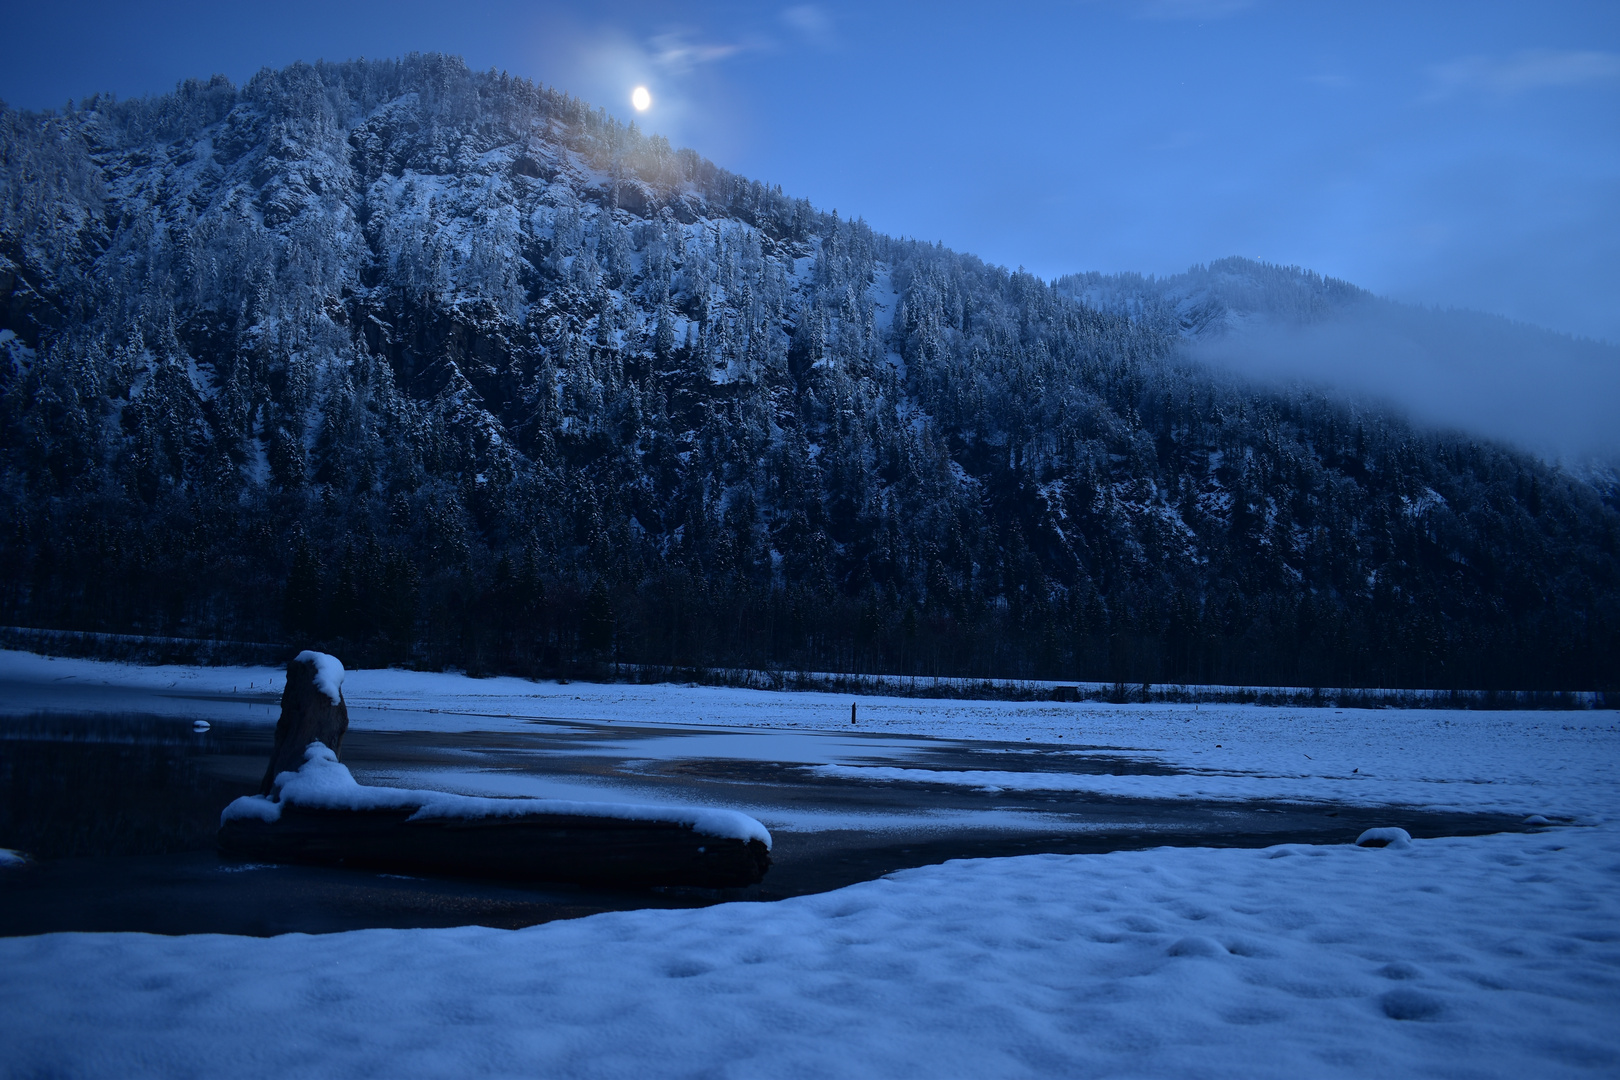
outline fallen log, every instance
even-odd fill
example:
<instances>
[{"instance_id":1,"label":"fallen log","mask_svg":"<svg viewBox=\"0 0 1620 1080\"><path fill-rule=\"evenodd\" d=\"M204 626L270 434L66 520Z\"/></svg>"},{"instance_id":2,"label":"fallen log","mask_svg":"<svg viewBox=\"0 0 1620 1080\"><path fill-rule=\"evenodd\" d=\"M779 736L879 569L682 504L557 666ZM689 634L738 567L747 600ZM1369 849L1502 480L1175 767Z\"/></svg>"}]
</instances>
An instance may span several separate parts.
<instances>
[{"instance_id":1,"label":"fallen log","mask_svg":"<svg viewBox=\"0 0 1620 1080\"><path fill-rule=\"evenodd\" d=\"M223 813L217 842L223 855L252 860L350 866L404 872L621 886L683 885L714 888L745 887L761 880L769 866L770 834L752 817L729 811L570 802L556 800L476 798L429 791L360 786L331 751L319 742L309 745L303 767L277 776L272 794L236 799Z\"/></svg>"}]
</instances>

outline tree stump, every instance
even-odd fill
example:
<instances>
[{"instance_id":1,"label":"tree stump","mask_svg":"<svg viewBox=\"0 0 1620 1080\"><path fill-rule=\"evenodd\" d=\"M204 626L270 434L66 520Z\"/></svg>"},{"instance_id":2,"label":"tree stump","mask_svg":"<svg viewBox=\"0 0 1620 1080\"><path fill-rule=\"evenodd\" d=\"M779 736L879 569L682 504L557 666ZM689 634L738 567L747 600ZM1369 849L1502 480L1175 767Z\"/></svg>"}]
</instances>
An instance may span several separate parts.
<instances>
[{"instance_id":1,"label":"tree stump","mask_svg":"<svg viewBox=\"0 0 1620 1080\"><path fill-rule=\"evenodd\" d=\"M261 785L260 794L269 796L278 773L297 770L304 764L306 749L311 742L320 741L337 754L348 725L347 712L341 689L343 670L336 658L306 650L289 662L287 675L270 763Z\"/></svg>"}]
</instances>

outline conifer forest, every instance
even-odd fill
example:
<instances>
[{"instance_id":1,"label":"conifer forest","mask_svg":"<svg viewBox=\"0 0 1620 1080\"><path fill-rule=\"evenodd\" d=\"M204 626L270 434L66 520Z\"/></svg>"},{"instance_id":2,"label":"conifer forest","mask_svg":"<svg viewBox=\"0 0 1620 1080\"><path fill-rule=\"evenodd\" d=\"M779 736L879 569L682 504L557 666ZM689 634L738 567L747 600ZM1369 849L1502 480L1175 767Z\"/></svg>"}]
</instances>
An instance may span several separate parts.
<instances>
[{"instance_id":1,"label":"conifer forest","mask_svg":"<svg viewBox=\"0 0 1620 1080\"><path fill-rule=\"evenodd\" d=\"M1347 283L1235 258L1203 268L1184 296L1097 274L1049 282L929 243L894 237L722 168L563 94L444 56L267 69L240 88L219 77L144 100L86 99L58 113L0 112L0 623L22 626L318 646L361 662L555 676L611 662L935 675L1311 686L1604 689L1620 686L1620 491L1504 445L1423 428L1383 408L1323 393L1252 384L1191 361L1179 345L1216 325L1236 294L1308 317L1360 295Z\"/></svg>"}]
</instances>

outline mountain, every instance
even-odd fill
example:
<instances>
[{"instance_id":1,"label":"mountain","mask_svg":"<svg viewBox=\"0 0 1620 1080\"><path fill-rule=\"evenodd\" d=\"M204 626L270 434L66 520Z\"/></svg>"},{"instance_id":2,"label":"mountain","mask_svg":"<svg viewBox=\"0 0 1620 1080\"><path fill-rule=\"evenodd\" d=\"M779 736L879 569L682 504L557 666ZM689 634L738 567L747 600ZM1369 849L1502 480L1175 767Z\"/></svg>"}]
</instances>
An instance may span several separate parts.
<instances>
[{"instance_id":1,"label":"mountain","mask_svg":"<svg viewBox=\"0 0 1620 1080\"><path fill-rule=\"evenodd\" d=\"M1620 517L1615 496L1507 446L1417 427L1382 408L1237 379L1181 355L1185 328L1227 317L1195 306L1167 321L1067 281L1050 283L929 244L893 238L731 173L556 91L439 56L268 69L239 89L220 77L138 102L91 97L59 115L0 111L0 618L14 624L323 644L351 659L542 673L598 661L1195 682L1556 688L1611 687L1620 673ZM1274 273L1308 307L1356 290L1291 270Z\"/></svg>"}]
</instances>

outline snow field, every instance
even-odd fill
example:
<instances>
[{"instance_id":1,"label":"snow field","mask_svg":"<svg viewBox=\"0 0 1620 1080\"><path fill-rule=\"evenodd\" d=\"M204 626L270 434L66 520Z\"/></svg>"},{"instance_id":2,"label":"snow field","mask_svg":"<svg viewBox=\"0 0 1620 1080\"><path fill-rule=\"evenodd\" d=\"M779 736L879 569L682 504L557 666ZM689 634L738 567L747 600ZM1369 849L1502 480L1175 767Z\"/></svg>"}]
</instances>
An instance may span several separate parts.
<instances>
[{"instance_id":1,"label":"snow field","mask_svg":"<svg viewBox=\"0 0 1620 1080\"><path fill-rule=\"evenodd\" d=\"M374 931L267 939L70 934L0 940L0 1043L14 1075L136 1076L963 1077L1009 1076L1356 1077L1380 1076L1537 1077L1614 1075L1620 1055L1620 845L1607 830L1566 830L1545 835L1414 841L1408 850L1285 846L1261 851L1190 849L948 862L825 894L766 904L610 914L522 930Z\"/></svg>"}]
</instances>

